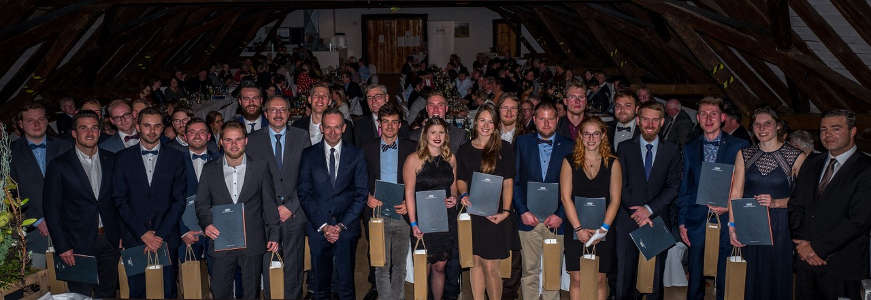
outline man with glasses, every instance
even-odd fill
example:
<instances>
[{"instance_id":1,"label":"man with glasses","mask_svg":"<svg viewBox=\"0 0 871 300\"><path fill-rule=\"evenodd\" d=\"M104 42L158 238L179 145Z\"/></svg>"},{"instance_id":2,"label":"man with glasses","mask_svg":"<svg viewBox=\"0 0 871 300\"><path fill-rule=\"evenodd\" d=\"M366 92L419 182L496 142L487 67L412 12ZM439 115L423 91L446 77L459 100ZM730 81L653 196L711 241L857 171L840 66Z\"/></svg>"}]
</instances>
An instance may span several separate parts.
<instances>
[{"instance_id":1,"label":"man with glasses","mask_svg":"<svg viewBox=\"0 0 871 300\"><path fill-rule=\"evenodd\" d=\"M562 136L569 138L573 141L576 140L580 131L581 124L584 119L584 115L587 103L586 87L583 83L577 82L572 82L567 85L565 92L565 97L563 101L566 111L566 115L560 118L557 125L557 133Z\"/></svg>"},{"instance_id":2,"label":"man with glasses","mask_svg":"<svg viewBox=\"0 0 871 300\"><path fill-rule=\"evenodd\" d=\"M266 118L263 114L261 109L262 101L262 94L260 89L255 82L246 80L241 82L239 88L239 92L238 105L241 110L241 114L236 120L244 125L247 134L249 134L266 126L267 122Z\"/></svg>"},{"instance_id":3,"label":"man with glasses","mask_svg":"<svg viewBox=\"0 0 871 300\"><path fill-rule=\"evenodd\" d=\"M520 106L518 98L512 93L505 93L499 101L498 105L499 113L501 136L502 140L512 143L516 136L523 133L523 129L517 124Z\"/></svg>"},{"instance_id":4,"label":"man with glasses","mask_svg":"<svg viewBox=\"0 0 871 300\"><path fill-rule=\"evenodd\" d=\"M186 151L189 145L189 137L187 137L187 131L186 126L194 116L193 111L185 107L179 107L181 108L176 108L171 116L171 125L176 136L172 141L167 142L167 146L173 148L182 152ZM217 145L210 139L206 139L205 144L209 152L218 152Z\"/></svg>"},{"instance_id":5,"label":"man with glasses","mask_svg":"<svg viewBox=\"0 0 871 300\"><path fill-rule=\"evenodd\" d=\"M108 112L111 123L118 129L115 135L100 143L100 148L113 153L116 153L139 143L140 136L135 127L134 116L131 111L131 107L126 101L118 99L111 102L108 107Z\"/></svg>"},{"instance_id":6,"label":"man with glasses","mask_svg":"<svg viewBox=\"0 0 871 300\"><path fill-rule=\"evenodd\" d=\"M328 83L321 82L314 85L309 91L308 102L311 107L311 115L306 117L301 118L293 122L291 126L305 130L308 134L309 142L312 145L316 144L323 139L323 133L321 130L322 116L323 112L334 105L333 104ZM349 127L342 135L342 140L349 144L355 143L351 131L350 120L345 120L345 124Z\"/></svg>"},{"instance_id":7,"label":"man with glasses","mask_svg":"<svg viewBox=\"0 0 871 300\"><path fill-rule=\"evenodd\" d=\"M426 109L428 118L436 117L445 118L448 111L448 104L446 98L442 95L440 93L434 92L426 99ZM450 125L449 128L446 128L450 137L449 146L452 152L455 153L461 145L465 144L468 140L466 137L465 132L461 129ZM421 128L411 132L409 136L410 140L417 142L421 135Z\"/></svg>"},{"instance_id":8,"label":"man with glasses","mask_svg":"<svg viewBox=\"0 0 871 300\"><path fill-rule=\"evenodd\" d=\"M366 102L371 112L371 116L363 116L355 122L353 133L354 137L354 141L356 145L364 145L376 139L381 136L381 131L378 116L379 109L390 101L390 96L387 92L387 88L383 85L369 85L366 89ZM409 134L407 123L403 120L400 114L400 121L402 125L399 130L398 134L400 138L407 138Z\"/></svg>"}]
</instances>

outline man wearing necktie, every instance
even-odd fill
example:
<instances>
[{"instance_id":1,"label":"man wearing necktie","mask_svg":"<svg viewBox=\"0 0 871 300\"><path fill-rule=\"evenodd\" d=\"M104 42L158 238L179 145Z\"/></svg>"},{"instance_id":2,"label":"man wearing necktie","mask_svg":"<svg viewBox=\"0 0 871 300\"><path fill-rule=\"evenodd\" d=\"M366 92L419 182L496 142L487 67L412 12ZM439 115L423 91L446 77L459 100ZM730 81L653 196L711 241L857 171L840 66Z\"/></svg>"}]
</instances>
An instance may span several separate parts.
<instances>
[{"instance_id":1,"label":"man wearing necktie","mask_svg":"<svg viewBox=\"0 0 871 300\"><path fill-rule=\"evenodd\" d=\"M256 84L255 82L246 80L240 83L238 90L240 91L238 101L238 105L241 110L241 114L237 119L240 123L244 125L247 135L266 126L266 118L263 114L261 108L263 99L260 88Z\"/></svg>"},{"instance_id":2,"label":"man wearing necktie","mask_svg":"<svg viewBox=\"0 0 871 300\"><path fill-rule=\"evenodd\" d=\"M703 299L705 294L703 271L704 261L705 229L709 209L718 215L721 224L728 224L728 209L724 207L705 206L696 204L699 178L702 162L712 162L728 164L734 164L738 151L748 146L748 142L730 135L721 130L722 122L726 119L723 110L723 102L720 98L706 97L699 101L698 122L704 133L683 146L683 174L677 206L679 207L678 224L681 239L689 248L688 254L689 266L689 284L687 292L687 299L696 300ZM728 226L721 226L718 262L716 281L716 299L721 300L724 295L725 271L725 260L731 248L729 239Z\"/></svg>"},{"instance_id":3,"label":"man wearing necktie","mask_svg":"<svg viewBox=\"0 0 871 300\"><path fill-rule=\"evenodd\" d=\"M247 152L252 159L265 161L269 167L275 192L275 203L279 217L280 249L284 262L284 299L297 299L301 297L301 292L304 264L304 238L307 219L300 206L296 188L302 151L310 145L309 135L305 131L287 124L289 113L289 102L281 96L274 96L265 102L264 108L268 122L268 129L257 131L250 135ZM264 289L268 291L270 287L269 276L264 274ZM268 261L270 257L263 258Z\"/></svg>"},{"instance_id":4,"label":"man wearing necktie","mask_svg":"<svg viewBox=\"0 0 871 300\"><path fill-rule=\"evenodd\" d=\"M312 269L315 279L315 291L313 299L320 300L330 299L330 292L335 291L339 299L346 300L354 299L354 273L356 245L360 232L360 216L368 194L366 164L362 151L357 148L342 141L342 135L346 129L342 114L338 109L331 108L324 111L321 126L324 137L322 141L303 150L298 185L299 201L310 222L307 231L310 238ZM336 286L331 287L334 267L337 278Z\"/></svg>"},{"instance_id":5,"label":"man wearing necktie","mask_svg":"<svg viewBox=\"0 0 871 300\"><path fill-rule=\"evenodd\" d=\"M616 120L608 127L610 136L611 146L615 154L619 148L620 143L624 141L636 138L640 135L641 130L638 127L636 120L636 113L638 106L635 96L629 93L620 92L615 95L614 113Z\"/></svg>"},{"instance_id":6,"label":"man wearing necktie","mask_svg":"<svg viewBox=\"0 0 871 300\"><path fill-rule=\"evenodd\" d=\"M621 143L617 154L623 167L623 184L621 206L616 216L617 255L622 259L618 259L616 285L616 299L632 299L639 298L636 289L637 270L639 251L628 234L641 226L652 226L652 219L661 216L669 227L673 224L671 217L671 206L678 193L681 180L681 159L678 146L662 140L658 136L664 122L665 110L662 104L652 101L640 105L636 121L639 125L640 136ZM667 250L657 255L654 275L653 294L649 295L648 299L662 299L664 290L662 278Z\"/></svg>"},{"instance_id":7,"label":"man wearing necktie","mask_svg":"<svg viewBox=\"0 0 871 300\"><path fill-rule=\"evenodd\" d=\"M67 141L46 135L48 123L44 106L37 103L31 103L25 105L18 113L18 126L23 130L23 137L11 143L12 155L10 166L10 175L17 184L21 198L30 198L29 202L25 207L25 218L34 218L38 219L33 225L44 237L49 235L48 229L43 219L43 188L46 166L55 158L70 149L71 145Z\"/></svg>"},{"instance_id":8,"label":"man wearing necktie","mask_svg":"<svg viewBox=\"0 0 871 300\"><path fill-rule=\"evenodd\" d=\"M851 299L860 299L860 281L869 277L869 241L868 232L871 225L871 202L867 201L871 189L871 159L856 148L855 135L861 131L856 126L856 114L847 110L835 110L823 114L820 123L820 140L828 153L809 158L802 167L795 181L796 188L788 204L790 229L796 251L795 269L796 273L796 299L833 299L844 297Z\"/></svg>"},{"instance_id":9,"label":"man wearing necktie","mask_svg":"<svg viewBox=\"0 0 871 300\"><path fill-rule=\"evenodd\" d=\"M161 144L160 137L164 129L162 113L155 108L147 108L140 111L137 127L141 135L139 145L125 149L117 153L116 167L113 173L113 200L118 208L123 223L122 236L123 246L127 248L144 245L147 252L155 252L166 243L169 249L177 249L180 243L179 223L184 209L186 186L184 153ZM164 274L164 294L166 298L176 298L176 286L177 264L162 267ZM128 277L131 298L145 298L145 274ZM174 251L169 251L170 261L177 261L178 254Z\"/></svg>"}]
</instances>

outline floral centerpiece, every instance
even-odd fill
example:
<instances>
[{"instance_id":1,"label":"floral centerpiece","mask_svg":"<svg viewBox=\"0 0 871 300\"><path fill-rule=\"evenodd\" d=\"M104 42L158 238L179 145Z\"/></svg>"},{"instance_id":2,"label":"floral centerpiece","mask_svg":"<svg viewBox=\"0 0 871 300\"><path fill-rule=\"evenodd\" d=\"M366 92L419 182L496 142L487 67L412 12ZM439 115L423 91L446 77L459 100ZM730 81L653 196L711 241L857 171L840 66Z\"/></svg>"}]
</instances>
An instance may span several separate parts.
<instances>
[{"instance_id":1,"label":"floral centerpiece","mask_svg":"<svg viewBox=\"0 0 871 300\"><path fill-rule=\"evenodd\" d=\"M28 271L29 259L26 249L26 235L24 228L33 224L37 219L24 219L23 208L29 199L21 199L18 194L16 184L10 175L11 147L11 139L5 129L4 125L0 124L0 289L5 289L23 280L24 276Z\"/></svg>"}]
</instances>

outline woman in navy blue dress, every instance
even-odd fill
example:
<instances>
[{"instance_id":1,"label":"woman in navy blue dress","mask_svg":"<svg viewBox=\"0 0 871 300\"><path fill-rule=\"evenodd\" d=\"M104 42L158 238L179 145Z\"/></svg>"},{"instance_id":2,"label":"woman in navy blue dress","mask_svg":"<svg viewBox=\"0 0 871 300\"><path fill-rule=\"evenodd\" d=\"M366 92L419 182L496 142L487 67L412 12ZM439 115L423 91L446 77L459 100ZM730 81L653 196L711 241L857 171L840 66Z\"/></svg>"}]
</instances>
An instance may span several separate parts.
<instances>
[{"instance_id":1,"label":"woman in navy blue dress","mask_svg":"<svg viewBox=\"0 0 871 300\"><path fill-rule=\"evenodd\" d=\"M773 246L752 245L746 246L740 243L740 236L736 235L733 217L730 213L729 229L731 244L735 247L741 247L748 268L745 289L745 299L792 299L793 279L792 275L793 247L790 237L787 206L794 187L794 179L806 157L802 151L783 141L783 128L775 112L769 108L761 108L754 111L751 119L754 136L757 140L757 144L739 151L735 163L733 183L730 199L743 198L755 198L760 205L768 207L773 241Z\"/></svg>"}]
</instances>

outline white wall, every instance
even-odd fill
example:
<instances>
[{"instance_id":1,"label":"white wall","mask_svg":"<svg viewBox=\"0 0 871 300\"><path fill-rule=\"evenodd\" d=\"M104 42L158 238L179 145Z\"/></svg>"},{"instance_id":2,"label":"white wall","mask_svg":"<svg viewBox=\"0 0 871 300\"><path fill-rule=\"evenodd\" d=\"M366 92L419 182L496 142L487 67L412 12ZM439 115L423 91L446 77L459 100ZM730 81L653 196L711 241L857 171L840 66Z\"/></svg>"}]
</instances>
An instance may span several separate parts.
<instances>
[{"instance_id":1,"label":"white wall","mask_svg":"<svg viewBox=\"0 0 871 300\"><path fill-rule=\"evenodd\" d=\"M502 18L495 12L483 7L455 8L401 8L395 13L400 14L428 14L427 21L441 21L468 22L470 26L470 36L466 38L454 38L454 52L461 57L463 63L469 68L478 52L488 52L492 45L492 20ZM365 14L391 14L390 10L386 8L357 8L355 9L330 9L316 10L319 14L319 23L320 35L326 42L335 33L345 33L348 45L348 55L358 57L362 56L362 32L361 17ZM287 18L282 22L282 26L303 27L303 11L298 10L289 14ZM333 16L335 12L335 27Z\"/></svg>"}]
</instances>

